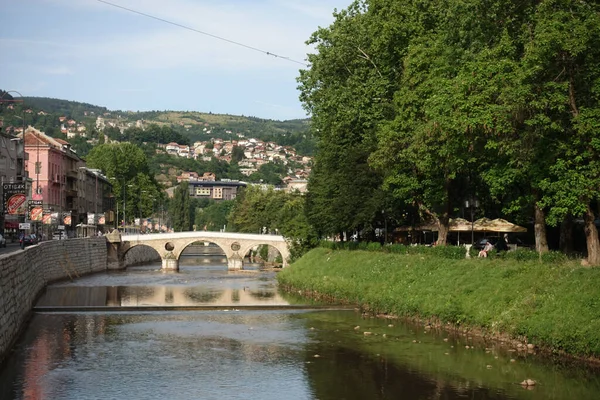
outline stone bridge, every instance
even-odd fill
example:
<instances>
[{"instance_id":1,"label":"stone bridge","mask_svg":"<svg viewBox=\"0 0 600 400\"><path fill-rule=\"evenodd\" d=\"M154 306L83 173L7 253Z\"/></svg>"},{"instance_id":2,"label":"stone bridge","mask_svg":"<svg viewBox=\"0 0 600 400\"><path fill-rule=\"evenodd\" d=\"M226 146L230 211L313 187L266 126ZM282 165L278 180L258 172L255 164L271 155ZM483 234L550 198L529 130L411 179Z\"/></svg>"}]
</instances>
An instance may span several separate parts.
<instances>
[{"instance_id":1,"label":"stone bridge","mask_svg":"<svg viewBox=\"0 0 600 400\"><path fill-rule=\"evenodd\" d=\"M124 263L125 255L129 249L135 246L149 246L156 250L162 260L162 268L166 270L179 270L179 257L185 248L195 242L211 242L221 248L227 258L228 264L228 269L233 270L243 269L243 258L253 248L258 245L270 245L279 251L282 257L284 267L287 266L290 255L288 245L283 236L275 235L248 234L228 232L215 232L201 231L169 233L121 235L117 230L105 236L108 243L108 266L112 269L121 269L125 267Z\"/></svg>"}]
</instances>

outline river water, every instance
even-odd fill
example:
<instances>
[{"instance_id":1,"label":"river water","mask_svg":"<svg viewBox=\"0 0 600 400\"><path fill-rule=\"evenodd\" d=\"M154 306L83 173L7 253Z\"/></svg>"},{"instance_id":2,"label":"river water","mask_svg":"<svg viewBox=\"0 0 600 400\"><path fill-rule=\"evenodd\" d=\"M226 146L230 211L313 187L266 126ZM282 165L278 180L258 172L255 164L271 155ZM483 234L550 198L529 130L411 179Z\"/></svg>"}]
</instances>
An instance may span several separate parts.
<instances>
[{"instance_id":1,"label":"river water","mask_svg":"<svg viewBox=\"0 0 600 400\"><path fill-rule=\"evenodd\" d=\"M223 259L187 257L178 273L163 273L158 264L129 268L125 271L96 274L49 286L39 301L29 326L0 372L0 399L367 399L600 399L600 371L574 364L566 365L542 357L429 330L388 320L365 318L357 311L333 307L321 307L306 300L278 292L274 272L227 272ZM518 383L529 378L538 382L535 387L523 387Z\"/></svg>"}]
</instances>

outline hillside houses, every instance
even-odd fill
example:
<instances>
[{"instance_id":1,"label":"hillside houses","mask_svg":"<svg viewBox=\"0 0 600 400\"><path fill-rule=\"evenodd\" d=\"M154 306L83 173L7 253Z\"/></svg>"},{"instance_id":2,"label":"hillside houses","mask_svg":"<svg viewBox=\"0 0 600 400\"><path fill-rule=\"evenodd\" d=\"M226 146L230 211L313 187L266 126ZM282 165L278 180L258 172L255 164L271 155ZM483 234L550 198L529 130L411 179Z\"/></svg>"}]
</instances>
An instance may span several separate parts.
<instances>
[{"instance_id":1,"label":"hillside houses","mask_svg":"<svg viewBox=\"0 0 600 400\"><path fill-rule=\"evenodd\" d=\"M192 146L182 145L173 142L163 145L158 145L157 152L163 152L181 157L197 159L205 161L209 161L212 157L230 163L232 159L234 148L238 147L242 148L244 157L238 164L242 169L242 173L248 176L255 171L262 165L271 162L275 162L279 161L286 165L291 161L301 164L308 167L312 161L312 157L302 156L298 156L294 148L290 146L281 146L274 142L264 142L255 138L236 140L224 140L219 138L215 138L210 141L201 141L195 142Z\"/></svg>"}]
</instances>

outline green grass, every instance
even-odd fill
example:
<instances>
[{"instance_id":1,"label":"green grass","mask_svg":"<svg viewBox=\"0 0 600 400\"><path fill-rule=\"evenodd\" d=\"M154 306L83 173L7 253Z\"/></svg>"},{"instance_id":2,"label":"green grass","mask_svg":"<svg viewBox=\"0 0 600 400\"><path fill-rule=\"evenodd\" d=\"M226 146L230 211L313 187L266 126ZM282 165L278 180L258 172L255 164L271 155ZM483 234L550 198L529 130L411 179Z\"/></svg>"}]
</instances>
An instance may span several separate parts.
<instances>
[{"instance_id":1,"label":"green grass","mask_svg":"<svg viewBox=\"0 0 600 400\"><path fill-rule=\"evenodd\" d=\"M600 356L600 269L581 268L576 261L563 260L554 264L535 260L495 259L448 259L429 254L407 255L365 251L348 251L319 248L311 251L277 275L280 285L298 290L311 291L361 306L377 313L386 313L400 316L437 317L444 322L480 328L496 333L504 333L527 340L533 344L584 356Z\"/></svg>"}]
</instances>

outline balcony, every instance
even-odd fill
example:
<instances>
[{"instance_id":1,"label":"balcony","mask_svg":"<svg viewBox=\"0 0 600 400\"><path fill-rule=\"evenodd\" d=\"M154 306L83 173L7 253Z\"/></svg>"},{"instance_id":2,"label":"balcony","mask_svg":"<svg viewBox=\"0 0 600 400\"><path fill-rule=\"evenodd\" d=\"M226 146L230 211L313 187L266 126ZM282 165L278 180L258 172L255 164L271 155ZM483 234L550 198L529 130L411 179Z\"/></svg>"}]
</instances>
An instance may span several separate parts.
<instances>
[{"instance_id":1,"label":"balcony","mask_svg":"<svg viewBox=\"0 0 600 400\"><path fill-rule=\"evenodd\" d=\"M66 173L67 179L78 179L78 175L77 171L72 170L68 170Z\"/></svg>"},{"instance_id":2,"label":"balcony","mask_svg":"<svg viewBox=\"0 0 600 400\"><path fill-rule=\"evenodd\" d=\"M78 190L68 189L64 191L67 198L70 198L77 197L78 194L77 191Z\"/></svg>"}]
</instances>

